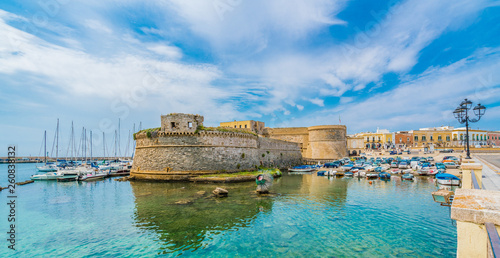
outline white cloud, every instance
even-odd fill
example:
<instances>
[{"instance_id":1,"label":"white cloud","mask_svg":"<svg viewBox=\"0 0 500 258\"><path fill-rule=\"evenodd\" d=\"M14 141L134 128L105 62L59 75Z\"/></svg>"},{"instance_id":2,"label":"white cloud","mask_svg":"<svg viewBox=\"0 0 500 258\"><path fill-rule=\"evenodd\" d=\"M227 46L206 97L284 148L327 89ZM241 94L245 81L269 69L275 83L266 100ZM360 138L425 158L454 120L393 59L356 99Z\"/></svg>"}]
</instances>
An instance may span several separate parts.
<instances>
[{"instance_id":1,"label":"white cloud","mask_svg":"<svg viewBox=\"0 0 500 258\"><path fill-rule=\"evenodd\" d=\"M321 107L325 106L324 105L324 100L317 98L313 98L315 99L309 99L310 102Z\"/></svg>"},{"instance_id":2,"label":"white cloud","mask_svg":"<svg viewBox=\"0 0 500 258\"><path fill-rule=\"evenodd\" d=\"M302 111L304 108L304 106L300 105L296 105L297 109L300 111Z\"/></svg>"}]
</instances>

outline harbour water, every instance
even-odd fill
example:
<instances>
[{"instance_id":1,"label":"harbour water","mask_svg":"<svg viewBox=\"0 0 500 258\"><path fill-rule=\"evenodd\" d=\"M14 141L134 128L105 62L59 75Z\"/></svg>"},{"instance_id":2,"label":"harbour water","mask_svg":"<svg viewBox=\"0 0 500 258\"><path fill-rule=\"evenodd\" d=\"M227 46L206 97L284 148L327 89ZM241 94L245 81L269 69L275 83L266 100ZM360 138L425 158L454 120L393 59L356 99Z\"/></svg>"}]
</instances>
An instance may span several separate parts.
<instances>
[{"instance_id":1,"label":"harbour water","mask_svg":"<svg viewBox=\"0 0 500 258\"><path fill-rule=\"evenodd\" d=\"M32 257L36 256L53 257L59 256L74 257L101 256L154 257L158 256L253 257L259 256L282 257L310 256L317 257L456 257L456 229L449 216L449 207L442 207L433 201L430 193L436 190L433 178L417 177L414 182L402 181L397 176L389 181L373 180L373 184L369 184L367 179L319 177L315 175L292 175L285 172L283 177L275 179L270 196L260 197L255 194L255 182L220 185L229 191L229 197L221 199L210 198L209 194L217 185L210 184L140 182L119 182L109 179L93 182L38 182L17 187L16 226L16 252L7 248L8 242L3 240L0 257ZM5 238L8 228L6 203L8 194L5 190L0 192L1 208L0 228ZM35 164L17 164L17 181L27 180L35 171ZM5 186L7 179L7 165L1 164L0 169L0 186ZM175 204L180 201L188 204Z\"/></svg>"}]
</instances>

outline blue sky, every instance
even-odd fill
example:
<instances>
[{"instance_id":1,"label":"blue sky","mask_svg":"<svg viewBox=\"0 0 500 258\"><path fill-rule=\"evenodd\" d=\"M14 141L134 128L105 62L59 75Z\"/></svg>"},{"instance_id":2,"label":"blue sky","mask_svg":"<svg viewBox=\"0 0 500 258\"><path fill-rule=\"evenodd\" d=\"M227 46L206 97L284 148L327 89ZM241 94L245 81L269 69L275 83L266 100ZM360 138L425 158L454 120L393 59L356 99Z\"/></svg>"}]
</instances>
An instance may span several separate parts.
<instances>
[{"instance_id":1,"label":"blue sky","mask_svg":"<svg viewBox=\"0 0 500 258\"><path fill-rule=\"evenodd\" d=\"M160 114L176 113L194 113L204 115L206 125L212 126L224 121L253 119L263 121L270 127L303 126L339 123L339 117L350 133L386 128L392 131L444 125L458 126L451 113L464 97L487 106L486 115L472 127L500 131L500 3L496 1L450 1L418 0L396 1L257 0L83 1L76 0L6 1L0 3L0 109L1 157L6 154L7 144L18 144L19 155L39 155L44 130L48 130L50 150L58 117L61 131L60 155L67 155L72 120L78 142L83 127L93 131L96 155L102 153L102 135L104 131L109 151L120 118L122 154L128 141L127 136L134 126L145 128L160 126Z\"/></svg>"}]
</instances>

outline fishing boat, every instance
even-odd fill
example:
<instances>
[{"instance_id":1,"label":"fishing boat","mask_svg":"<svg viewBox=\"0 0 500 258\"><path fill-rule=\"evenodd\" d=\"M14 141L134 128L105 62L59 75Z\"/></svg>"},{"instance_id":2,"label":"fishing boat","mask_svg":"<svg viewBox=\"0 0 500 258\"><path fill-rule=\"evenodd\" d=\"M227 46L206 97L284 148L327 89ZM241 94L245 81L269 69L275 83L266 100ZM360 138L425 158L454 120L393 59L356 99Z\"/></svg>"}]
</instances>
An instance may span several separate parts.
<instances>
[{"instance_id":1,"label":"fishing boat","mask_svg":"<svg viewBox=\"0 0 500 258\"><path fill-rule=\"evenodd\" d=\"M374 178L378 178L378 173L367 173L366 176L367 179Z\"/></svg>"},{"instance_id":2,"label":"fishing boat","mask_svg":"<svg viewBox=\"0 0 500 258\"><path fill-rule=\"evenodd\" d=\"M428 175L435 175L439 173L439 170L437 169L431 169L428 171Z\"/></svg>"},{"instance_id":3,"label":"fishing boat","mask_svg":"<svg viewBox=\"0 0 500 258\"><path fill-rule=\"evenodd\" d=\"M461 181L458 177L451 174L443 173L441 174L436 174L436 177L438 184L445 185L459 186Z\"/></svg>"},{"instance_id":4,"label":"fishing boat","mask_svg":"<svg viewBox=\"0 0 500 258\"><path fill-rule=\"evenodd\" d=\"M410 173L402 175L402 180L414 180L414 175Z\"/></svg>"},{"instance_id":5,"label":"fishing boat","mask_svg":"<svg viewBox=\"0 0 500 258\"><path fill-rule=\"evenodd\" d=\"M412 173L413 171L411 168L409 169L401 170L401 173L404 174Z\"/></svg>"},{"instance_id":6,"label":"fishing boat","mask_svg":"<svg viewBox=\"0 0 500 258\"><path fill-rule=\"evenodd\" d=\"M389 179L391 178L391 174L390 174L386 172L382 172L378 174L379 178L384 179Z\"/></svg>"},{"instance_id":7,"label":"fishing boat","mask_svg":"<svg viewBox=\"0 0 500 258\"><path fill-rule=\"evenodd\" d=\"M345 172L343 171L337 171L336 175L337 177L341 177L345 175Z\"/></svg>"},{"instance_id":8,"label":"fishing boat","mask_svg":"<svg viewBox=\"0 0 500 258\"><path fill-rule=\"evenodd\" d=\"M347 172L345 172L344 175L346 177L353 177L354 173L349 171Z\"/></svg>"},{"instance_id":9,"label":"fishing boat","mask_svg":"<svg viewBox=\"0 0 500 258\"><path fill-rule=\"evenodd\" d=\"M328 171L318 171L317 174L317 176L325 176L325 173Z\"/></svg>"}]
</instances>

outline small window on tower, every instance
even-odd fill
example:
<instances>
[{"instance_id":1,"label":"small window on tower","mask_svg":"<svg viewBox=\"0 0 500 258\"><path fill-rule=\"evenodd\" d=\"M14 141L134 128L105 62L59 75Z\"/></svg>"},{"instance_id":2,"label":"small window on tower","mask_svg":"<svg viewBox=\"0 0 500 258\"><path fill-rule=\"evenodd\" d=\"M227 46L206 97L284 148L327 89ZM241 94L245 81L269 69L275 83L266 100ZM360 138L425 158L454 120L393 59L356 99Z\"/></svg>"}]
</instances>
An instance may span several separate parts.
<instances>
[{"instance_id":1,"label":"small window on tower","mask_svg":"<svg viewBox=\"0 0 500 258\"><path fill-rule=\"evenodd\" d=\"M175 127L175 122L171 122L171 128L175 128L176 126Z\"/></svg>"},{"instance_id":2,"label":"small window on tower","mask_svg":"<svg viewBox=\"0 0 500 258\"><path fill-rule=\"evenodd\" d=\"M247 125L245 125L245 128L247 128Z\"/></svg>"},{"instance_id":3,"label":"small window on tower","mask_svg":"<svg viewBox=\"0 0 500 258\"><path fill-rule=\"evenodd\" d=\"M188 128L192 128L192 122L188 122Z\"/></svg>"}]
</instances>

